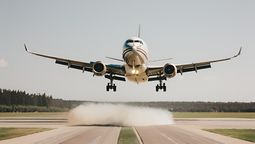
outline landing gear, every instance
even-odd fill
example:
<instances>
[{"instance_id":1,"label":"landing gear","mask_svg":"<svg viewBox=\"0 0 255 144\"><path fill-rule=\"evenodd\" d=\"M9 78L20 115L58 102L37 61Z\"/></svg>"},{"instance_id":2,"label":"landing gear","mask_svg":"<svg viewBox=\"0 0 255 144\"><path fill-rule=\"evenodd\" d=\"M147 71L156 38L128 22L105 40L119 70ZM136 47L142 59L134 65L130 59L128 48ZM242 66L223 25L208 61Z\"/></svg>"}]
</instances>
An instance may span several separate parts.
<instances>
[{"instance_id":1,"label":"landing gear","mask_svg":"<svg viewBox=\"0 0 255 144\"><path fill-rule=\"evenodd\" d=\"M109 91L109 89L113 89L114 92L116 92L116 88L118 87L114 84L113 85L113 80L114 80L112 76L112 74L109 75L110 83L108 83L106 87L106 91Z\"/></svg>"},{"instance_id":2,"label":"landing gear","mask_svg":"<svg viewBox=\"0 0 255 144\"><path fill-rule=\"evenodd\" d=\"M164 82L162 86L162 82L165 78L166 81L165 77L162 77L160 73L159 76L158 76L160 84L157 84L156 87L156 91L157 93L159 89L162 90L162 88L165 93L166 91L166 86Z\"/></svg>"},{"instance_id":3,"label":"landing gear","mask_svg":"<svg viewBox=\"0 0 255 144\"><path fill-rule=\"evenodd\" d=\"M117 88L115 84L111 85L109 82L106 87L106 91L109 91L109 89L113 89L114 92L116 92L116 88Z\"/></svg>"},{"instance_id":4,"label":"landing gear","mask_svg":"<svg viewBox=\"0 0 255 144\"><path fill-rule=\"evenodd\" d=\"M158 85L158 83L156 87L156 92L158 92L159 88L161 90L162 88L165 93L166 91L166 87L164 82L162 87L162 84Z\"/></svg>"}]
</instances>

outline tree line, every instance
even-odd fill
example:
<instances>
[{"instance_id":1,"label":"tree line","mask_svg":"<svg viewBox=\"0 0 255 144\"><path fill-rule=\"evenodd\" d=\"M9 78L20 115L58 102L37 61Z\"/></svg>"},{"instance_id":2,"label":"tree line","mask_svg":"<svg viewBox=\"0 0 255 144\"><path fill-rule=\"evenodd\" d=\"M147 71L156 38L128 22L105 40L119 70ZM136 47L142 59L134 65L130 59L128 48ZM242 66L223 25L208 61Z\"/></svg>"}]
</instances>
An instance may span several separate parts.
<instances>
[{"instance_id":1,"label":"tree line","mask_svg":"<svg viewBox=\"0 0 255 144\"><path fill-rule=\"evenodd\" d=\"M126 104L132 105L135 106L143 106L159 108L166 109L173 112L255 112L255 102L127 102Z\"/></svg>"},{"instance_id":2,"label":"tree line","mask_svg":"<svg viewBox=\"0 0 255 144\"><path fill-rule=\"evenodd\" d=\"M156 102L108 102L86 101L65 100L59 99L55 99L51 96L47 96L46 94L29 94L24 91L8 90L4 89L0 89L0 112L10 112L14 111L33 112L37 111L40 112L56 112L67 111L78 106L82 104L91 103L105 103L118 104L122 104L140 107L148 107L166 109L173 112L255 112L255 102L170 102L166 101L164 102L160 101Z\"/></svg>"},{"instance_id":3,"label":"tree line","mask_svg":"<svg viewBox=\"0 0 255 144\"><path fill-rule=\"evenodd\" d=\"M44 94L29 94L24 91L8 90L4 89L0 89L0 112L4 112L21 111L32 112L39 111L43 112L60 111L68 111L68 109L69 109L67 104L64 100L60 99L55 99L51 96L47 96L44 92Z\"/></svg>"},{"instance_id":4,"label":"tree line","mask_svg":"<svg viewBox=\"0 0 255 144\"><path fill-rule=\"evenodd\" d=\"M70 101L66 101L69 105L72 109L73 108L81 104L91 103L95 103L97 104L101 103L120 104L141 107L146 107L157 108L166 109L172 112L255 112L255 102L198 102L170 102L166 101L150 102L106 102L86 101L72 101L68 100Z\"/></svg>"}]
</instances>

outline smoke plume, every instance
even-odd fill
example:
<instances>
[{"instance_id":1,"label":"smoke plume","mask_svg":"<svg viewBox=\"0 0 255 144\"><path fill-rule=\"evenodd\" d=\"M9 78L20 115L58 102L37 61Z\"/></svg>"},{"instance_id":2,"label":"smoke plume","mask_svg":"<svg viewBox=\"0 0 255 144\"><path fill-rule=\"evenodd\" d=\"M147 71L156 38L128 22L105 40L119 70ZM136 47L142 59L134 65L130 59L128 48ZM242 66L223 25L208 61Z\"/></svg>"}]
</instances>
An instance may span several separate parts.
<instances>
[{"instance_id":1,"label":"smoke plume","mask_svg":"<svg viewBox=\"0 0 255 144\"><path fill-rule=\"evenodd\" d=\"M120 104L114 105L116 104L98 104L91 103L87 104L81 105L71 110L68 117L69 121L71 124L92 125L109 125L130 126L139 126L158 125L162 125L173 124L173 117L171 113L169 111L161 109L144 107L139 107L131 106Z\"/></svg>"}]
</instances>

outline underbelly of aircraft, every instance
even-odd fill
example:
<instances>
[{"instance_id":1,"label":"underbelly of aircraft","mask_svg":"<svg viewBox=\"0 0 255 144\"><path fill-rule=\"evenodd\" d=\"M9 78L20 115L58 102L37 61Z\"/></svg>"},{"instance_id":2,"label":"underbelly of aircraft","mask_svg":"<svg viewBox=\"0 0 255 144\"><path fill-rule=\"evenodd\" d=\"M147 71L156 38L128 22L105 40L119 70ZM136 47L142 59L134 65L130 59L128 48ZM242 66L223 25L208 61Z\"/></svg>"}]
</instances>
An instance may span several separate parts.
<instances>
[{"instance_id":1,"label":"underbelly of aircraft","mask_svg":"<svg viewBox=\"0 0 255 144\"><path fill-rule=\"evenodd\" d=\"M132 82L139 83L147 82L148 80L148 76L141 76L137 75L134 75L130 76L126 76L128 80Z\"/></svg>"}]
</instances>

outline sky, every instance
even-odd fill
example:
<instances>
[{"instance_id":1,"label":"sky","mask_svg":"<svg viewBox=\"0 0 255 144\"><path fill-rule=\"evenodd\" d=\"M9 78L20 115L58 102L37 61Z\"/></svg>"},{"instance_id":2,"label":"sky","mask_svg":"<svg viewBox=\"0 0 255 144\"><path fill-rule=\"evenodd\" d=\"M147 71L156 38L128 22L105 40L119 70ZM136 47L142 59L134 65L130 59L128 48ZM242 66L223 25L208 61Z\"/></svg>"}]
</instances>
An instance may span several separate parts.
<instances>
[{"instance_id":1,"label":"sky","mask_svg":"<svg viewBox=\"0 0 255 144\"><path fill-rule=\"evenodd\" d=\"M226 102L230 101L247 102L255 101L255 25L255 0L212 0L208 1L200 0L189 1L161 0L156 1L136 0L125 1L113 0L104 1L96 0L92 1L76 0L46 0L42 1L24 0L0 0L0 88L5 89L26 91L28 93L42 93L66 100L113 101L199 101ZM150 63L150 66L163 65L167 63L182 64L212 60L231 57L238 53L240 47L243 47L242 54L238 57L229 61L213 63L212 68L195 72L184 73L183 75L178 74L165 82L167 86L167 92L155 92L155 86L159 83L156 81L138 84L128 81L115 81L117 92L106 92L106 84L110 81L102 77L93 77L92 73L84 72L74 69L69 69L65 66L55 64L55 60L36 56L25 52L24 45L25 43L30 51L87 62L94 61L102 61L107 64L124 64L120 62L105 58L107 56L122 59L122 46L127 39L138 35L139 24L141 24L141 38L147 43L149 50L149 60L172 58L172 60Z\"/></svg>"}]
</instances>

